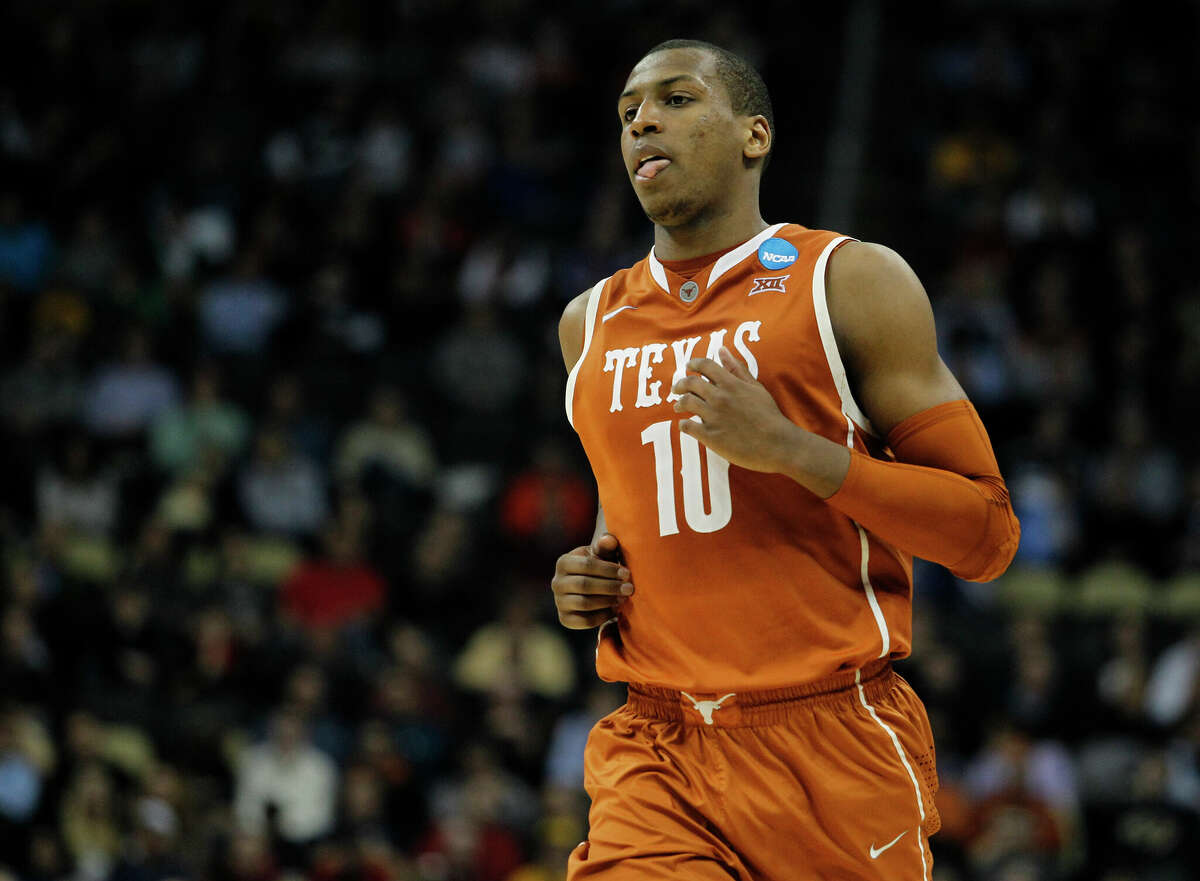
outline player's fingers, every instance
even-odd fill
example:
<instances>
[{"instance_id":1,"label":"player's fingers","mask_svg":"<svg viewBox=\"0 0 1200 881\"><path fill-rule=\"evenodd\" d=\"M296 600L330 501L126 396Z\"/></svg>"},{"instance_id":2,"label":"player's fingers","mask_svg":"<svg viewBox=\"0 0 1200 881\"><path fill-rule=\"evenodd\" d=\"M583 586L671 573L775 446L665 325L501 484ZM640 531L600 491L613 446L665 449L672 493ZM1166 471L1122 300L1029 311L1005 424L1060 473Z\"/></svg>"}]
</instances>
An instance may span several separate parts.
<instances>
[{"instance_id":1,"label":"player's fingers","mask_svg":"<svg viewBox=\"0 0 1200 881\"><path fill-rule=\"evenodd\" d=\"M733 375L724 367L710 358L694 358L688 362L687 369L703 376L715 385L719 387L733 379Z\"/></svg>"},{"instance_id":2,"label":"player's fingers","mask_svg":"<svg viewBox=\"0 0 1200 881\"><path fill-rule=\"evenodd\" d=\"M633 584L626 579L614 579L580 575L562 575L556 577L552 583L552 588L555 594L560 597L570 594L593 595L612 597L623 595L629 595L633 590Z\"/></svg>"},{"instance_id":3,"label":"player's fingers","mask_svg":"<svg viewBox=\"0 0 1200 881\"><path fill-rule=\"evenodd\" d=\"M581 549L583 553L571 554L560 557L556 568L556 578L564 576L590 576L621 581L629 579L629 571L617 561L603 559L587 552L587 549Z\"/></svg>"},{"instance_id":4,"label":"player's fingers","mask_svg":"<svg viewBox=\"0 0 1200 881\"><path fill-rule=\"evenodd\" d=\"M568 594L557 597L556 606L560 613L569 612L588 612L603 609L613 609L617 604L618 598L613 596L574 594Z\"/></svg>"},{"instance_id":5,"label":"player's fingers","mask_svg":"<svg viewBox=\"0 0 1200 881\"><path fill-rule=\"evenodd\" d=\"M677 395L692 394L702 399L715 393L714 386L698 376L690 375L679 379L672 386L672 393Z\"/></svg>"},{"instance_id":6,"label":"player's fingers","mask_svg":"<svg viewBox=\"0 0 1200 881\"><path fill-rule=\"evenodd\" d=\"M601 625L614 618L611 608L590 612L560 612L559 619L562 625L570 629L590 629Z\"/></svg>"},{"instance_id":7,"label":"player's fingers","mask_svg":"<svg viewBox=\"0 0 1200 881\"><path fill-rule=\"evenodd\" d=\"M561 555L556 562L555 573L562 574L575 566L572 561L578 558L587 558L590 548L581 546Z\"/></svg>"},{"instance_id":8,"label":"player's fingers","mask_svg":"<svg viewBox=\"0 0 1200 881\"><path fill-rule=\"evenodd\" d=\"M745 381L754 381L754 377L750 372L748 366L726 346L722 346L719 350L718 355L721 364L734 376Z\"/></svg>"},{"instance_id":9,"label":"player's fingers","mask_svg":"<svg viewBox=\"0 0 1200 881\"><path fill-rule=\"evenodd\" d=\"M709 429L700 421L693 419L680 420L679 427L680 432L691 436L707 446L710 435Z\"/></svg>"},{"instance_id":10,"label":"player's fingers","mask_svg":"<svg viewBox=\"0 0 1200 881\"><path fill-rule=\"evenodd\" d=\"M712 409L708 402L694 394L689 392L682 395L674 402L674 409L678 412L685 412L695 414L704 419L712 417Z\"/></svg>"},{"instance_id":11,"label":"player's fingers","mask_svg":"<svg viewBox=\"0 0 1200 881\"><path fill-rule=\"evenodd\" d=\"M604 559L612 561L618 560L620 553L620 545L618 539L610 533L606 532L597 538L593 544L589 549L591 553Z\"/></svg>"}]
</instances>

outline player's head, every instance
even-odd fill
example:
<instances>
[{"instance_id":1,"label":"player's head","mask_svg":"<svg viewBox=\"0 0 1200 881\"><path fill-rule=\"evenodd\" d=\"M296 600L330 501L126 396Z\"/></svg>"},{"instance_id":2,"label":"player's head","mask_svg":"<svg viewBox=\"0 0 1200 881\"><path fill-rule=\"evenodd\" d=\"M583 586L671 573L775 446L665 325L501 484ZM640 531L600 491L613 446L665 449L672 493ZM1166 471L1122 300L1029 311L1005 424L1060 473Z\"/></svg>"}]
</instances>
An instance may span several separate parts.
<instances>
[{"instance_id":1,"label":"player's head","mask_svg":"<svg viewBox=\"0 0 1200 881\"><path fill-rule=\"evenodd\" d=\"M623 157L635 191L649 219L662 226L680 226L701 222L736 199L757 198L758 184L773 144L773 114L767 89L758 73L743 59L719 47L697 40L670 40L651 48L631 71L617 106L622 128L621 145Z\"/></svg>"}]
</instances>

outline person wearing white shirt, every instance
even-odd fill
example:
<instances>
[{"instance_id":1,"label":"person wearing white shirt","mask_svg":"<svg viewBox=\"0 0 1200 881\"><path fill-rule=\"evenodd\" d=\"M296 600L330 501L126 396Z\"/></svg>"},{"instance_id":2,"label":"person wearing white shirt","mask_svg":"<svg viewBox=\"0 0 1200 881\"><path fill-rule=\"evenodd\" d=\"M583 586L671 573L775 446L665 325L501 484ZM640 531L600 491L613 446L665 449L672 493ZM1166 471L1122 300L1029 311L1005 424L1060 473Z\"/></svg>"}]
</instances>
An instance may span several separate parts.
<instances>
[{"instance_id":1,"label":"person wearing white shirt","mask_svg":"<svg viewBox=\"0 0 1200 881\"><path fill-rule=\"evenodd\" d=\"M334 828L338 783L338 772L334 761L310 742L302 719L294 713L284 710L275 715L268 740L245 751L239 764L235 784L234 814L238 830L256 833L266 831L270 806L275 806L278 835L290 843L299 845L321 838Z\"/></svg>"}]
</instances>

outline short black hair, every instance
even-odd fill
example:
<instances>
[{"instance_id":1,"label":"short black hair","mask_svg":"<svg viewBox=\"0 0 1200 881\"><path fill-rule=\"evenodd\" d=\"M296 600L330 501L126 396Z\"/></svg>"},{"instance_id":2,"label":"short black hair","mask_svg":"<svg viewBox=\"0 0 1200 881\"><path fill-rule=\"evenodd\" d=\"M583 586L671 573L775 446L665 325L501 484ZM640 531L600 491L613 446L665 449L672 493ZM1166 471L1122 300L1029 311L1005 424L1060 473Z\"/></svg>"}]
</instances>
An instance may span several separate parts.
<instances>
[{"instance_id":1,"label":"short black hair","mask_svg":"<svg viewBox=\"0 0 1200 881\"><path fill-rule=\"evenodd\" d=\"M756 69L743 58L723 48L704 41L691 39L672 39L658 44L644 54L643 58L660 51L676 49L696 49L706 51L713 55L717 75L727 91L731 106L735 113L748 116L761 115L766 119L772 134L772 153L774 145L775 122L770 97L764 81ZM763 158L765 168L769 154Z\"/></svg>"}]
</instances>

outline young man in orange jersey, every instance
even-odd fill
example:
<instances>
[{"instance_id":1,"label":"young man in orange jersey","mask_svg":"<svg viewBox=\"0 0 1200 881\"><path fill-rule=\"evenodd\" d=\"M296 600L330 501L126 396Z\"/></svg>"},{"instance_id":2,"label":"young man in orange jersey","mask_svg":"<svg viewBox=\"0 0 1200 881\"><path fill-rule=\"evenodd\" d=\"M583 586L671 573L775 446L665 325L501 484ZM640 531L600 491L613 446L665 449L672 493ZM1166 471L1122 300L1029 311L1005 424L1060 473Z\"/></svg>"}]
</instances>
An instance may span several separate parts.
<instances>
[{"instance_id":1,"label":"young man in orange jersey","mask_svg":"<svg viewBox=\"0 0 1200 881\"><path fill-rule=\"evenodd\" d=\"M890 663L910 652L913 555L941 563L965 579L988 580L1005 571L1020 534L985 429L937 352L929 299L907 263L889 249L793 224L767 225L759 211L760 178L772 146L772 112L763 82L743 60L707 43L672 41L654 48L635 66L618 101L622 152L635 193L654 226L654 246L647 258L597 284L566 307L559 332L569 374L566 407L596 476L601 504L594 541L559 557L552 586L561 623L570 628L598 627L597 674L629 685L629 702L595 726L586 752L586 783L592 801L589 838L571 853L570 879L930 879L928 836L938 829L933 742L924 708Z\"/></svg>"}]
</instances>

